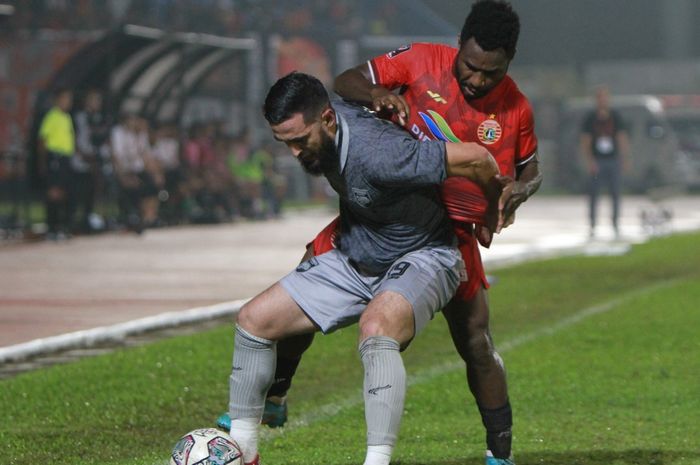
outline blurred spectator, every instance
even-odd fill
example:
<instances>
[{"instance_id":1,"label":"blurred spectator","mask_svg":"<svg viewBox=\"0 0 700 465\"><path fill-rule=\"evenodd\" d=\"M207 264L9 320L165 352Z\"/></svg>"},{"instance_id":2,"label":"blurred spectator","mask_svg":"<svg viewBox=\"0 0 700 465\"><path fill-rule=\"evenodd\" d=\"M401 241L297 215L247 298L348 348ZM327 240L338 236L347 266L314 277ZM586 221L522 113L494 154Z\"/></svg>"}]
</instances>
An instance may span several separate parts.
<instances>
[{"instance_id":1,"label":"blurred spectator","mask_svg":"<svg viewBox=\"0 0 700 465\"><path fill-rule=\"evenodd\" d=\"M218 222L231 216L233 212L230 201L231 187L232 181L226 167L221 154L220 142L215 147L216 123L203 124L197 123L190 129L190 138L186 141L185 152L188 170L188 184L195 201L195 205L189 213L192 220L196 222Z\"/></svg>"},{"instance_id":2,"label":"blurred spectator","mask_svg":"<svg viewBox=\"0 0 700 465\"><path fill-rule=\"evenodd\" d=\"M177 127L172 123L161 123L151 132L151 155L155 163L157 163L164 180L163 187L159 194L159 199L161 203L160 218L167 224L175 224L181 222L184 217L184 202L187 192L184 182L185 180L180 158L180 145L177 135Z\"/></svg>"},{"instance_id":3,"label":"blurred spectator","mask_svg":"<svg viewBox=\"0 0 700 465\"><path fill-rule=\"evenodd\" d=\"M163 171L160 165L153 156L152 152L149 121L142 117L137 118L138 136L138 140L140 141L141 155L144 161L145 173L147 178L153 185L155 191L155 195L150 195L143 199L142 216L145 227L154 227L159 225L159 209L160 201L164 193L165 179Z\"/></svg>"},{"instance_id":4,"label":"blurred spectator","mask_svg":"<svg viewBox=\"0 0 700 465\"><path fill-rule=\"evenodd\" d=\"M618 112L610 108L610 95L607 87L601 86L596 91L596 108L587 115L584 120L580 138L580 146L589 174L589 207L590 237L594 238L597 218L597 204L600 188L602 184L610 191L612 206L612 224L616 238L620 237L618 222L620 207L621 183L622 171L628 172L630 165L630 147L626 128L622 119Z\"/></svg>"},{"instance_id":5,"label":"blurred spectator","mask_svg":"<svg viewBox=\"0 0 700 465\"><path fill-rule=\"evenodd\" d=\"M282 200L286 191L286 180L284 176L278 172L275 159L274 150L267 144L262 144L259 148L254 151L251 156L252 160L259 162L262 167L262 180L261 187L264 206L264 216L270 218L276 218L280 216Z\"/></svg>"},{"instance_id":6,"label":"blurred spectator","mask_svg":"<svg viewBox=\"0 0 700 465\"><path fill-rule=\"evenodd\" d=\"M390 35L393 31L400 30L400 14L401 9L397 2L393 0L386 0L376 8L376 12L372 16L372 18L369 22L367 32L372 35Z\"/></svg>"},{"instance_id":7,"label":"blurred spectator","mask_svg":"<svg viewBox=\"0 0 700 465\"><path fill-rule=\"evenodd\" d=\"M76 206L78 231L85 232L90 232L102 229L104 221L94 211L94 207L98 183L102 184L102 162L107 146L110 128L108 120L102 111L102 94L96 90L90 90L85 95L82 108L73 115L76 134L76 153L72 160L72 167L74 171Z\"/></svg>"},{"instance_id":8,"label":"blurred spectator","mask_svg":"<svg viewBox=\"0 0 700 465\"><path fill-rule=\"evenodd\" d=\"M262 157L265 156L261 153L251 151L248 134L244 133L236 138L231 145L227 160L228 167L235 181L237 188L237 197L241 215L247 218L257 219L263 217L263 202L262 195L264 171Z\"/></svg>"},{"instance_id":9,"label":"blurred spectator","mask_svg":"<svg viewBox=\"0 0 700 465\"><path fill-rule=\"evenodd\" d=\"M74 173L70 162L75 153L75 135L73 123L69 113L73 103L73 92L67 89L59 89L54 93L53 106L43 118L39 129L38 150L40 175L45 178L47 187L45 200L48 231L47 238L54 240L64 239L70 236L74 209Z\"/></svg>"},{"instance_id":10,"label":"blurred spectator","mask_svg":"<svg viewBox=\"0 0 700 465\"><path fill-rule=\"evenodd\" d=\"M127 227L139 233L146 227L155 225L158 218L158 194L159 190L158 181L153 175L157 173L149 153L149 146L148 135L144 128L144 123L142 119L132 114L127 114L123 118L121 123L113 128L111 135L111 144L112 160L119 189L119 200L121 220Z\"/></svg>"},{"instance_id":11,"label":"blurred spectator","mask_svg":"<svg viewBox=\"0 0 700 465\"><path fill-rule=\"evenodd\" d=\"M209 208L213 215L213 220L217 222L231 220L235 215L234 206L235 187L234 180L229 171L226 165L226 159L230 145L230 138L224 136L216 131L220 123L211 123L209 131L210 136L213 140L215 159L212 165L207 170L206 178L210 196L211 204Z\"/></svg>"}]
</instances>

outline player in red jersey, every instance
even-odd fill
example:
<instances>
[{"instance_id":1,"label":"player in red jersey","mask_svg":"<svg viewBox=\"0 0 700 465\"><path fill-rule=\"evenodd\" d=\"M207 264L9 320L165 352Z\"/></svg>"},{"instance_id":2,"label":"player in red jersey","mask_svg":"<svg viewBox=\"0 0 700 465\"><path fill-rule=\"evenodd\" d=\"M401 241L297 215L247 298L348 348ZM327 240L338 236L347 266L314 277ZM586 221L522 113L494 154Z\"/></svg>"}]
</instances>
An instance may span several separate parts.
<instances>
[{"instance_id":1,"label":"player in red jersey","mask_svg":"<svg viewBox=\"0 0 700 465\"><path fill-rule=\"evenodd\" d=\"M418 138L471 141L484 145L495 156L502 174L517 178L505 208L506 226L512 222L517 207L536 191L541 182L536 152L537 146L531 106L506 72L514 55L519 29L519 19L508 3L487 0L475 3L461 31L459 49L433 44L412 44L371 60L367 64L348 70L336 79L336 92L345 98L365 102L378 111L392 110L397 121ZM512 463L511 452L512 412L508 398L505 369L490 336L486 280L474 230L485 231L480 226L486 204L478 188L470 183L448 181L442 187L443 200L453 222L467 268L468 278L444 311L455 346L466 363L468 385L477 402L486 431L487 465L502 465ZM480 234L483 244L491 242L487 234Z\"/></svg>"},{"instance_id":2,"label":"player in red jersey","mask_svg":"<svg viewBox=\"0 0 700 465\"><path fill-rule=\"evenodd\" d=\"M412 44L375 58L364 64L346 71L336 78L335 91L346 99L362 102L380 112L389 111L396 121L418 138L477 142L485 146L496 158L502 174L516 177L510 196L504 207L505 226L510 224L519 205L535 192L541 184L531 106L506 72L514 55L519 31L519 18L508 3L494 0L481 0L474 4L461 32L459 49L435 44ZM477 402L487 433L487 465L510 465L512 414L507 392L505 369L490 336L486 280L476 238L486 245L490 242L490 232L483 226L486 202L477 186L468 182L450 181L443 185L443 200L453 221L468 272L468 281L459 288L454 298L444 310L456 348L466 363L468 385ZM277 381L267 394L276 401L283 400L302 354L311 342L311 338L295 338L278 343ZM333 221L311 244L313 253L318 255L332 248L336 227ZM274 413L274 401L266 404L266 413Z\"/></svg>"}]
</instances>

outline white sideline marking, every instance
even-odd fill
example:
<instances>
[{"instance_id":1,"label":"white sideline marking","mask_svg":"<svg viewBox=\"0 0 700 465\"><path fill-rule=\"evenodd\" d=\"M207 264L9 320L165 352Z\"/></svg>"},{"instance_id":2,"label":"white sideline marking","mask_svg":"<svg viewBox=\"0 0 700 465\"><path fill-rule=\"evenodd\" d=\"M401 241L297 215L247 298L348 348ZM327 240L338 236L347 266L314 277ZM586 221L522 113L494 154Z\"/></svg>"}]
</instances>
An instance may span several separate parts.
<instances>
[{"instance_id":1,"label":"white sideline marking","mask_svg":"<svg viewBox=\"0 0 700 465\"><path fill-rule=\"evenodd\" d=\"M681 278L662 282L632 291L600 304L585 308L550 325L503 342L499 346L498 353L504 353L545 336L551 335L570 327L592 316L605 313L630 300L682 282ZM352 395L341 401L322 405L299 417L289 421L285 427L281 428L261 430L261 439L266 440L272 439L292 429L308 426L318 421L322 421L331 417L348 408L356 407L364 402L362 395ZM408 386L416 385L427 382L439 376L464 367L464 363L460 360L445 363L428 368L408 377L407 382Z\"/></svg>"},{"instance_id":2,"label":"white sideline marking","mask_svg":"<svg viewBox=\"0 0 700 465\"><path fill-rule=\"evenodd\" d=\"M80 347L89 347L102 342L113 341L120 341L131 335L148 331L176 326L236 314L248 299L239 300L221 303L205 307L199 307L183 311L167 312L156 315L109 326L100 327L34 340L24 343L0 348L0 363L25 359L33 356Z\"/></svg>"}]
</instances>

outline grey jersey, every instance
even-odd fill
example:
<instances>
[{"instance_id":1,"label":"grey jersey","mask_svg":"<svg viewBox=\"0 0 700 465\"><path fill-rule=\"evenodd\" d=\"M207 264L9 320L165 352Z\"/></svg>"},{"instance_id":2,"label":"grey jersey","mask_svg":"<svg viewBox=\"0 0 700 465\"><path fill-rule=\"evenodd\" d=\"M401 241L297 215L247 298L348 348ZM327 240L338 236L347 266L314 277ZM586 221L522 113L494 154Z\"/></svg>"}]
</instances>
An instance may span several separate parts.
<instances>
[{"instance_id":1,"label":"grey jersey","mask_svg":"<svg viewBox=\"0 0 700 465\"><path fill-rule=\"evenodd\" d=\"M362 271L380 275L397 259L408 252L427 246L449 245L453 243L452 231L437 188L446 178L445 144L441 141L419 142L393 123L376 118L363 108L334 100L333 106L338 116L338 131L336 142L339 158L339 164L324 174L340 198L341 233L339 247Z\"/></svg>"}]
</instances>

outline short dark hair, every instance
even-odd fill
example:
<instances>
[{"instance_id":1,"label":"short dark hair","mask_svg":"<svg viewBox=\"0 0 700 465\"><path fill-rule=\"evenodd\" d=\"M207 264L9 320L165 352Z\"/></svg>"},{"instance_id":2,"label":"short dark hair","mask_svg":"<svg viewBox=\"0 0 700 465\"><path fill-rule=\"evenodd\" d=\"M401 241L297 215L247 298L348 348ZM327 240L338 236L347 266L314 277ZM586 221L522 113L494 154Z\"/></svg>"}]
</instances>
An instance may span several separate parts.
<instances>
[{"instance_id":1,"label":"short dark hair","mask_svg":"<svg viewBox=\"0 0 700 465\"><path fill-rule=\"evenodd\" d=\"M508 2L500 0L478 0L472 6L471 10L464 23L460 36L460 43L463 44L473 37L480 47L487 52L503 48L510 60L514 57L520 30L519 16Z\"/></svg>"},{"instance_id":2,"label":"short dark hair","mask_svg":"<svg viewBox=\"0 0 700 465\"><path fill-rule=\"evenodd\" d=\"M290 118L296 113L302 113L306 123L321 113L330 103L329 95L320 80L310 75L294 71L279 79L269 90L263 106L264 117L270 125L277 125Z\"/></svg>"}]
</instances>

